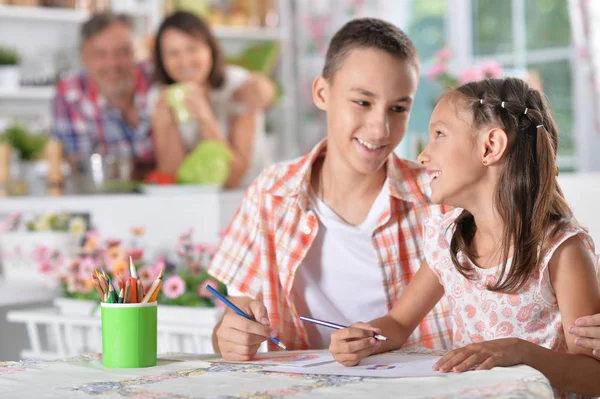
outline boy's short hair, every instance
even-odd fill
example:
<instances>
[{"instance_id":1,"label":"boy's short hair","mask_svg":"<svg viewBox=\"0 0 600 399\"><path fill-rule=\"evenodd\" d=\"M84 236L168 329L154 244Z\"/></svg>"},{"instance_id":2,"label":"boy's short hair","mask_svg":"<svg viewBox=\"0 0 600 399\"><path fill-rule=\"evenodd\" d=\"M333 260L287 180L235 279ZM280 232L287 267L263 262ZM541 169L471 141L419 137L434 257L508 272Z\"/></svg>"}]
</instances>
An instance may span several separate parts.
<instances>
[{"instance_id":1,"label":"boy's short hair","mask_svg":"<svg viewBox=\"0 0 600 399\"><path fill-rule=\"evenodd\" d=\"M415 46L409 38L402 30L390 23L376 18L362 18L355 19L347 23L334 35L329 44L322 73L322 76L330 82L334 74L340 67L349 52L357 48L382 50L389 54L402 60L408 60L419 70L419 58Z\"/></svg>"}]
</instances>

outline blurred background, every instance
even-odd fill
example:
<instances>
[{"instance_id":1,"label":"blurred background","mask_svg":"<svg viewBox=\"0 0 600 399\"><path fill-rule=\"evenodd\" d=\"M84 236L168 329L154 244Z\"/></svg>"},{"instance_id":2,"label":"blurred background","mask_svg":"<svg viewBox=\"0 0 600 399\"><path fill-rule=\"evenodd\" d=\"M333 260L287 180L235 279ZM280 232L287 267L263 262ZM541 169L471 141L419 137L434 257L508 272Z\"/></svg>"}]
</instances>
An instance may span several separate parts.
<instances>
[{"instance_id":1,"label":"blurred background","mask_svg":"<svg viewBox=\"0 0 600 399\"><path fill-rule=\"evenodd\" d=\"M135 19L136 56L140 61L149 55L148 42L165 15L176 9L189 9L199 13L209 22L231 61L238 61L268 75L278 84L278 98L268 112L266 127L275 160L287 159L303 154L324 136L323 115L313 108L310 92L311 83L322 67L326 46L333 33L344 23L353 17L370 16L381 17L404 29L415 43L423 63L421 84L411 119L408 137L397 150L401 156L414 158L417 139L425 135L431 109L443 87L432 69L439 62L435 53L448 48L446 70L455 77L468 73L470 68L489 61L497 62L505 75L534 76L551 102L561 133L559 164L562 171L587 171L600 169L600 161L595 155L599 147L597 113L598 96L596 79L598 35L594 36L597 2L580 0L509 0L500 2L488 0L287 0L193 0L189 1L149 0L0 0L0 47L17 51L20 76L18 89L0 86L0 132L13 120L25 121L32 132L48 132L51 116L50 109L55 81L80 67L79 27L93 12L108 9L129 14Z\"/></svg>"},{"instance_id":2,"label":"blurred background","mask_svg":"<svg viewBox=\"0 0 600 399\"><path fill-rule=\"evenodd\" d=\"M307 152L325 136L325 116L312 105L311 82L321 71L329 40L342 25L353 18L370 16L385 19L405 30L415 44L422 60L420 84L407 135L395 152L403 157L414 160L426 141L429 117L439 95L461 83L490 76L518 76L543 92L549 100L561 133L558 160L560 185L579 219L599 242L600 224L596 198L600 195L600 55L600 0L0 0L0 251L2 266L0 280L0 361L24 357L58 357L97 349L98 339L89 338L100 321L90 315L95 293L89 283L86 266L102 264L111 273L131 254L139 267L151 274L168 264L170 277L182 276L177 289L158 301L186 308L215 306L201 296L209 277L201 272L209 262L222 230L227 227L255 170L240 172L244 179L228 180L229 151L217 151L200 144L184 153L178 164L161 167L159 153L164 150L149 141L153 109L144 107L154 87L152 51L156 32L164 18L178 10L186 10L206 21L224 52L226 64L257 78L258 85L251 86L245 103L266 99L257 119L253 158L268 163L297 157ZM138 113L131 127L120 112L97 115L94 107L104 106L90 87L90 73L83 68L81 26L97 13L108 11L127 14L132 20L132 53L138 73L134 105ZM125 151L108 140L104 146L72 146L73 134L98 139L101 133L125 142ZM162 348L166 351L210 351L210 336L207 332L201 347L179 347L165 334ZM196 320L205 324L194 331L210 331L218 316L181 315L171 311L176 320ZM231 108L234 97L222 90L221 105L212 104L214 113ZM103 264L105 250L119 255L114 263Z\"/></svg>"}]
</instances>

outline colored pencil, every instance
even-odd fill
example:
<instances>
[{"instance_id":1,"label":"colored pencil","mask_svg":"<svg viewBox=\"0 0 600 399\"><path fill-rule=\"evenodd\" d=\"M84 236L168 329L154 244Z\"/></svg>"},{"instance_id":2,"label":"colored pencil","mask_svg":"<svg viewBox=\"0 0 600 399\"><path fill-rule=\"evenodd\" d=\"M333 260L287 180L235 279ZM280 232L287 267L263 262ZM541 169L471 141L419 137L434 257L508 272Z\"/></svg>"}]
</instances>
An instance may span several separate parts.
<instances>
[{"instance_id":1,"label":"colored pencil","mask_svg":"<svg viewBox=\"0 0 600 399\"><path fill-rule=\"evenodd\" d=\"M142 283L140 279L138 277L137 281L136 286L137 284L137 303L142 303L142 302L144 295L144 288Z\"/></svg>"},{"instance_id":2,"label":"colored pencil","mask_svg":"<svg viewBox=\"0 0 600 399\"><path fill-rule=\"evenodd\" d=\"M130 259L130 272L129 283L131 286L131 290L129 299L129 303L137 303L139 302L138 298L137 289L137 272L133 263L132 258L131 256Z\"/></svg>"},{"instance_id":3,"label":"colored pencil","mask_svg":"<svg viewBox=\"0 0 600 399\"><path fill-rule=\"evenodd\" d=\"M240 309L230 301L211 286L207 285L206 287L215 297L223 302L227 306L234 311L239 315L249 320L257 322L254 319ZM278 339L273 337L269 337L269 339L281 348L285 350L288 350L286 346Z\"/></svg>"},{"instance_id":4,"label":"colored pencil","mask_svg":"<svg viewBox=\"0 0 600 399\"><path fill-rule=\"evenodd\" d=\"M113 284L109 285L108 294L107 292L108 297L106 301L104 302L111 303L118 303L118 298L116 298L116 295L113 286L111 285Z\"/></svg>"},{"instance_id":5,"label":"colored pencil","mask_svg":"<svg viewBox=\"0 0 600 399\"><path fill-rule=\"evenodd\" d=\"M141 303L145 303L152 302L151 299L154 298L154 301L155 300L162 285L163 269L161 269L158 275L150 287L149 287L142 300Z\"/></svg>"},{"instance_id":6,"label":"colored pencil","mask_svg":"<svg viewBox=\"0 0 600 399\"><path fill-rule=\"evenodd\" d=\"M304 316L300 316L300 319L307 322L313 323L318 325L335 329L343 329L349 327L343 325L331 322L315 319L308 317ZM374 338L378 340L383 341L388 340L388 338L380 334L373 334Z\"/></svg>"},{"instance_id":7,"label":"colored pencil","mask_svg":"<svg viewBox=\"0 0 600 399\"><path fill-rule=\"evenodd\" d=\"M91 276L94 287L100 296L101 301L102 300L104 296L104 292L103 292L98 279L96 275L92 273L91 272Z\"/></svg>"},{"instance_id":8,"label":"colored pencil","mask_svg":"<svg viewBox=\"0 0 600 399\"><path fill-rule=\"evenodd\" d=\"M131 299L132 289L131 281L128 279L125 285L124 298L123 304L124 303L131 303Z\"/></svg>"},{"instance_id":9,"label":"colored pencil","mask_svg":"<svg viewBox=\"0 0 600 399\"><path fill-rule=\"evenodd\" d=\"M132 258L130 255L130 276L134 278L135 279L137 279L137 272L133 263Z\"/></svg>"}]
</instances>

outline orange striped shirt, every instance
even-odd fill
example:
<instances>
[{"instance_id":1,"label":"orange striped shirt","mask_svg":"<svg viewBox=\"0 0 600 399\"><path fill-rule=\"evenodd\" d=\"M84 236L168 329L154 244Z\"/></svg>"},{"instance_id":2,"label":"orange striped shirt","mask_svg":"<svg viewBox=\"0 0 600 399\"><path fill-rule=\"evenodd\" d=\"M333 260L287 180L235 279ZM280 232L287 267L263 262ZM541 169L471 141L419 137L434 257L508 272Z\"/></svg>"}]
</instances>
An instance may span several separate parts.
<instances>
[{"instance_id":1,"label":"orange striped shirt","mask_svg":"<svg viewBox=\"0 0 600 399\"><path fill-rule=\"evenodd\" d=\"M279 331L279 338L291 349L309 349L307 333L291 299L295 272L305 257L317 233L319 222L310 207L308 190L313 162L327 149L325 139L307 155L297 160L273 165L265 170L248 188L243 201L226 232L209 268L209 273L219 280L252 298L261 300L268 310L271 326ZM429 179L424 169L415 163L400 159L393 152L386 163L390 196L390 207L381 215L372 239L378 258L382 274L382 287L385 291L389 310L421 265L424 258L422 240L423 226L428 217L444 214L445 208L431 203L426 193ZM434 349L451 349L451 325L445 296L426 317L410 337L406 345L419 345ZM276 350L276 346L269 341L269 350ZM356 287L347 287L349 296Z\"/></svg>"}]
</instances>

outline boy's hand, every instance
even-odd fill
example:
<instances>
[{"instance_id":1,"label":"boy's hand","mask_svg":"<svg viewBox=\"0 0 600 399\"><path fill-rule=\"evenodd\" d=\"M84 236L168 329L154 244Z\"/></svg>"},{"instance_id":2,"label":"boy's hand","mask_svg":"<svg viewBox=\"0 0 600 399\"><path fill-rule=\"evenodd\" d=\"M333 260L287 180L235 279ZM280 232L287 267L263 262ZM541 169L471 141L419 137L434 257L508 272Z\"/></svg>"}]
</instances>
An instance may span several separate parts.
<instances>
[{"instance_id":1,"label":"boy's hand","mask_svg":"<svg viewBox=\"0 0 600 399\"><path fill-rule=\"evenodd\" d=\"M596 314L591 316L582 317L576 320L575 325L570 327L569 332L580 337L575 340L576 345L593 350L593 355L600 360L600 314Z\"/></svg>"},{"instance_id":2,"label":"boy's hand","mask_svg":"<svg viewBox=\"0 0 600 399\"><path fill-rule=\"evenodd\" d=\"M381 330L366 323L359 323L352 324L350 327L335 331L331 335L331 341L329 349L335 360L344 366L349 367L357 365L360 361L373 353L382 343L373 337L374 333L380 334Z\"/></svg>"},{"instance_id":3,"label":"boy's hand","mask_svg":"<svg viewBox=\"0 0 600 399\"><path fill-rule=\"evenodd\" d=\"M267 309L260 301L251 301L245 311L258 322L249 320L244 317L237 315L234 311L227 310L216 333L217 341L219 350L224 359L236 361L244 361L251 360L257 352L262 342L266 340L269 336L276 337L278 332L270 328Z\"/></svg>"},{"instance_id":4,"label":"boy's hand","mask_svg":"<svg viewBox=\"0 0 600 399\"><path fill-rule=\"evenodd\" d=\"M433 366L433 370L444 372L461 372L468 371L474 368L477 370L488 370L495 367L505 367L523 363L523 352L522 344L527 342L520 339L514 338L506 338L471 344L461 348L453 350L447 353Z\"/></svg>"}]
</instances>

